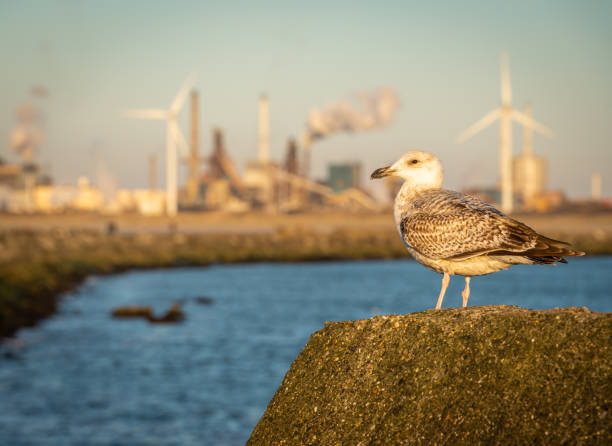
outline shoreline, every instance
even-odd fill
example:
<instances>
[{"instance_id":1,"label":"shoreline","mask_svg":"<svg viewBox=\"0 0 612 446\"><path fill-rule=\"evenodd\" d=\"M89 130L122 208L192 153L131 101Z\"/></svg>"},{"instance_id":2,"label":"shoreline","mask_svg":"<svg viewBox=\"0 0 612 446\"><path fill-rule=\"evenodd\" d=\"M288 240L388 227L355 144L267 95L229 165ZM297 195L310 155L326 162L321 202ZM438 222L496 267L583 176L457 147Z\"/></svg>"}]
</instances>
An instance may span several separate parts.
<instances>
[{"instance_id":1,"label":"shoreline","mask_svg":"<svg viewBox=\"0 0 612 446\"><path fill-rule=\"evenodd\" d=\"M0 233L0 243L12 239L13 245L9 251L5 248L0 266L0 339L14 334L18 329L35 325L40 320L54 314L62 294L77 286L89 276L114 274L132 270L183 267L202 267L214 264L236 264L241 263L387 259L408 257L395 234L373 235L368 233L320 234L305 233L288 235L282 233L266 234L240 234L212 235L208 234L108 235L90 231L46 232L21 232Z\"/></svg>"},{"instance_id":2,"label":"shoreline","mask_svg":"<svg viewBox=\"0 0 612 446\"><path fill-rule=\"evenodd\" d=\"M0 218L0 339L13 335L19 328L32 326L55 312L62 294L76 287L89 276L114 274L130 270L263 262L302 262L344 260L373 260L410 258L396 232L389 215L367 214L277 216L271 219L262 214L246 216L243 222L238 216L230 216L224 228L216 225L199 227L200 232L186 231L186 220L179 218L176 226L167 228L168 219L138 230L122 221L115 222L121 231L106 233L108 218L87 215L88 222L97 221L98 228L77 226L80 216L58 216L63 225L71 218L75 224L56 228L44 219L27 218L40 229L20 229L23 216L10 220ZM612 213L583 222L575 216L565 216L558 222L550 215L545 228L524 219L538 231L550 237L568 241L588 255L612 254ZM186 219L193 222L205 217L189 214ZM209 225L212 219L223 223L222 216L209 216ZM243 230L235 231L237 222Z\"/></svg>"}]
</instances>

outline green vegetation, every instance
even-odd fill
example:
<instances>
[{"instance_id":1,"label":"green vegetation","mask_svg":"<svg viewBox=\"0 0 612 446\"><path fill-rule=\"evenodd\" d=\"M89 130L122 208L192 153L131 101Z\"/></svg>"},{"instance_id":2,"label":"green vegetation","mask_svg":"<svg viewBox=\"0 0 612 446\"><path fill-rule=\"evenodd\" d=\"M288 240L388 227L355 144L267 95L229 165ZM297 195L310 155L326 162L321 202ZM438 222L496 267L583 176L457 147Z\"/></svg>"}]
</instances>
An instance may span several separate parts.
<instances>
[{"instance_id":1,"label":"green vegetation","mask_svg":"<svg viewBox=\"0 0 612 446\"><path fill-rule=\"evenodd\" d=\"M612 236L598 236L590 234L576 235L569 235L561 233L562 234L553 234L552 236L560 240L566 241L570 243L579 250L591 255L607 255L612 254Z\"/></svg>"},{"instance_id":2,"label":"green vegetation","mask_svg":"<svg viewBox=\"0 0 612 446\"><path fill-rule=\"evenodd\" d=\"M435 310L401 316L396 315L377 317L367 320L329 323L313 335L288 372L250 438L248 445L307 445L517 444L612 444L612 314L592 312L578 308L535 311L506 306Z\"/></svg>"}]
</instances>

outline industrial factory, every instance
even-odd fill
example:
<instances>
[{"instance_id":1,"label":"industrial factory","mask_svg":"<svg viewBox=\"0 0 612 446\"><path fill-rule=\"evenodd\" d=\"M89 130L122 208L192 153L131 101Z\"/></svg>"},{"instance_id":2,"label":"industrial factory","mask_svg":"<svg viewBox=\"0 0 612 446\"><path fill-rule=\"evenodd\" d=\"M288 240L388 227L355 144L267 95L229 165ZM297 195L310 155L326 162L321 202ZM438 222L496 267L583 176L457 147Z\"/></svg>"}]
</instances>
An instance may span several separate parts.
<instances>
[{"instance_id":1,"label":"industrial factory","mask_svg":"<svg viewBox=\"0 0 612 446\"><path fill-rule=\"evenodd\" d=\"M185 188L179 190L179 203L181 209L204 210L214 210L236 212L252 210L271 212L296 212L310 209L314 207L327 207L374 210L378 207L371 197L360 187L360 175L355 175L345 180L340 187L330 187L330 183L335 181L333 174L325 184L311 180L301 171L297 143L292 137L287 140L285 159L280 162L270 160L268 99L266 95L261 95L259 101L258 150L256 159L248 162L245 167L243 175L240 175L225 145L223 131L219 128L213 129L211 154L201 158L199 154L197 108L198 97L196 92L191 93L191 136L189 156L186 160L189 167L189 173Z\"/></svg>"},{"instance_id":2,"label":"industrial factory","mask_svg":"<svg viewBox=\"0 0 612 446\"><path fill-rule=\"evenodd\" d=\"M330 163L326 180L314 181L310 174L312 145L321 139L340 132L355 132L383 128L393 121L398 105L395 89L384 87L369 93L361 92L352 100L343 100L309 112L304 132L298 140L292 137L287 138L284 158L273 161L270 156L269 121L269 100L266 94L260 95L258 106L257 152L241 171L232 159L232 148L226 146L223 129L219 127L214 128L211 135L202 135L200 130L199 95L194 87L195 75L190 75L167 109L125 110L122 116L130 118L165 121L166 132L165 175L165 190L157 185L158 158L154 155L148 157L149 183L146 189L120 189L103 192L86 177L80 177L75 185L56 185L38 162L36 152L44 140L39 111L30 104L17 109L15 129L11 135L11 145L20 158L20 163L7 163L0 158L0 212L14 213L93 212L176 216L178 212L203 212L210 211L231 212L294 213L325 209L338 209L356 211L377 211L386 205L373 199L362 183L364 173L360 162L353 160L343 163ZM526 106L522 112L513 107L507 55L501 54L501 104L461 134L456 141L463 143L498 120L500 125L499 148L499 185L466 191L498 205L507 213L518 211L546 212L569 206L563 192L548 190L548 165L544 158L535 154L533 143L533 131L549 137L553 135L552 130L534 120L531 106ZM523 129L522 153L514 157L512 151L512 121L519 123ZM178 117L183 105L189 100L189 139L185 138L179 126ZM602 203L600 174L594 173L591 179L592 197L588 204ZM395 178L387 182L388 198L394 197L399 185ZM211 141L208 150L201 150L201 140ZM179 184L179 170L186 172L184 184Z\"/></svg>"},{"instance_id":3,"label":"industrial factory","mask_svg":"<svg viewBox=\"0 0 612 446\"><path fill-rule=\"evenodd\" d=\"M12 146L22 155L22 164L7 164L0 161L0 211L14 213L43 213L71 211L117 213L134 212L146 215L176 215L178 211L188 212L202 211L242 212L251 211L291 213L326 208L353 210L376 210L380 207L361 186L361 168L358 162L330 165L328 181L313 181L301 165L298 144L294 138L287 139L285 159L279 162L270 159L268 97L262 94L259 99L258 151L256 159L249 161L241 174L233 161L224 141L224 134L222 128L214 128L211 137L212 142L209 155L200 155L199 102L198 92L191 88L194 77L189 77L167 110L131 110L124 113L127 117L146 119L166 120L167 134L166 161L166 191L159 189L157 178L157 157L151 155L148 160L149 172L149 184L147 189L120 189L110 197L91 184L88 178L80 177L77 185L54 185L51 179L43 174L33 155L41 139L32 137L33 132L18 128L19 132L28 134L14 136L22 138ZM178 125L177 116L188 96L190 100L190 136L188 144ZM184 164L187 172L185 184L179 188L178 181L179 164Z\"/></svg>"}]
</instances>

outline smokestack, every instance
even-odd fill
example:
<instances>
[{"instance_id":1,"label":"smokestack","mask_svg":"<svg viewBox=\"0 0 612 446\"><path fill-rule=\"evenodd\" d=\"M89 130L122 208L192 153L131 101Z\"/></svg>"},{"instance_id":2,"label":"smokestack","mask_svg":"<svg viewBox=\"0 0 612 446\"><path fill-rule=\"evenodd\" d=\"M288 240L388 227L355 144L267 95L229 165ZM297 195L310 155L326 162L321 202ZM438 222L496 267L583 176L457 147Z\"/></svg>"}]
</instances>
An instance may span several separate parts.
<instances>
[{"instance_id":1,"label":"smokestack","mask_svg":"<svg viewBox=\"0 0 612 446\"><path fill-rule=\"evenodd\" d=\"M213 138L213 152L216 154L223 154L224 150L223 132L222 129L218 127L214 129Z\"/></svg>"},{"instance_id":2,"label":"smokestack","mask_svg":"<svg viewBox=\"0 0 612 446\"><path fill-rule=\"evenodd\" d=\"M290 138L287 142L286 157L284 169L288 172L292 174L297 175L299 171L298 166L297 146L296 142L294 138Z\"/></svg>"},{"instance_id":3,"label":"smokestack","mask_svg":"<svg viewBox=\"0 0 612 446\"><path fill-rule=\"evenodd\" d=\"M149 184L149 189L152 191L157 189L157 158L156 154L150 154L148 160L148 164L149 172L148 170Z\"/></svg>"},{"instance_id":4,"label":"smokestack","mask_svg":"<svg viewBox=\"0 0 612 446\"><path fill-rule=\"evenodd\" d=\"M602 194L602 181L601 174L599 173L593 173L591 176L591 196L592 200L597 201L601 200Z\"/></svg>"},{"instance_id":5,"label":"smokestack","mask_svg":"<svg viewBox=\"0 0 612 446\"><path fill-rule=\"evenodd\" d=\"M529 156L530 158L533 154L533 130L527 126L523 126L523 146L522 150L524 156ZM531 105L527 104L524 110L524 114L530 118L532 118L532 110Z\"/></svg>"},{"instance_id":6,"label":"smokestack","mask_svg":"<svg viewBox=\"0 0 612 446\"><path fill-rule=\"evenodd\" d=\"M262 94L259 101L259 134L258 157L259 163L268 163L269 159L269 122L268 99L266 95Z\"/></svg>"},{"instance_id":7,"label":"smokestack","mask_svg":"<svg viewBox=\"0 0 612 446\"><path fill-rule=\"evenodd\" d=\"M302 171L301 173L304 178L309 178L310 172L310 166L311 150L312 138L309 132L305 131L302 136L303 159L302 160Z\"/></svg>"},{"instance_id":8,"label":"smokestack","mask_svg":"<svg viewBox=\"0 0 612 446\"><path fill-rule=\"evenodd\" d=\"M221 161L225 156L224 144L223 137L223 132L221 128L214 128L213 133L213 152L210 158L210 176L214 179L220 179L224 177L223 169L221 167Z\"/></svg>"},{"instance_id":9,"label":"smokestack","mask_svg":"<svg viewBox=\"0 0 612 446\"><path fill-rule=\"evenodd\" d=\"M190 204L194 204L197 202L199 185L199 132L198 95L197 91L192 90L190 99L191 111L191 127L190 154L188 163L189 169L187 188L187 199Z\"/></svg>"}]
</instances>

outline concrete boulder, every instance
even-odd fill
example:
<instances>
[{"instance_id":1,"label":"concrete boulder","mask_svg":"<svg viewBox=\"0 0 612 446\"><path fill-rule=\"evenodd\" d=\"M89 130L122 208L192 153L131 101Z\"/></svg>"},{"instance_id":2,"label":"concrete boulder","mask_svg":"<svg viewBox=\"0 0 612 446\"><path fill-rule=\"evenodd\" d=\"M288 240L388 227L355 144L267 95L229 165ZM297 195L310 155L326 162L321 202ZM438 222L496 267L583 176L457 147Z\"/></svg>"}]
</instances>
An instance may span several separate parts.
<instances>
[{"instance_id":1,"label":"concrete boulder","mask_svg":"<svg viewBox=\"0 0 612 446\"><path fill-rule=\"evenodd\" d=\"M327 323L323 329L313 334L308 343L294 362L249 439L248 445L293 445L524 444L612 444L612 314L591 312L587 309L575 308L535 311L506 306L485 306L376 317L366 320Z\"/></svg>"}]
</instances>

